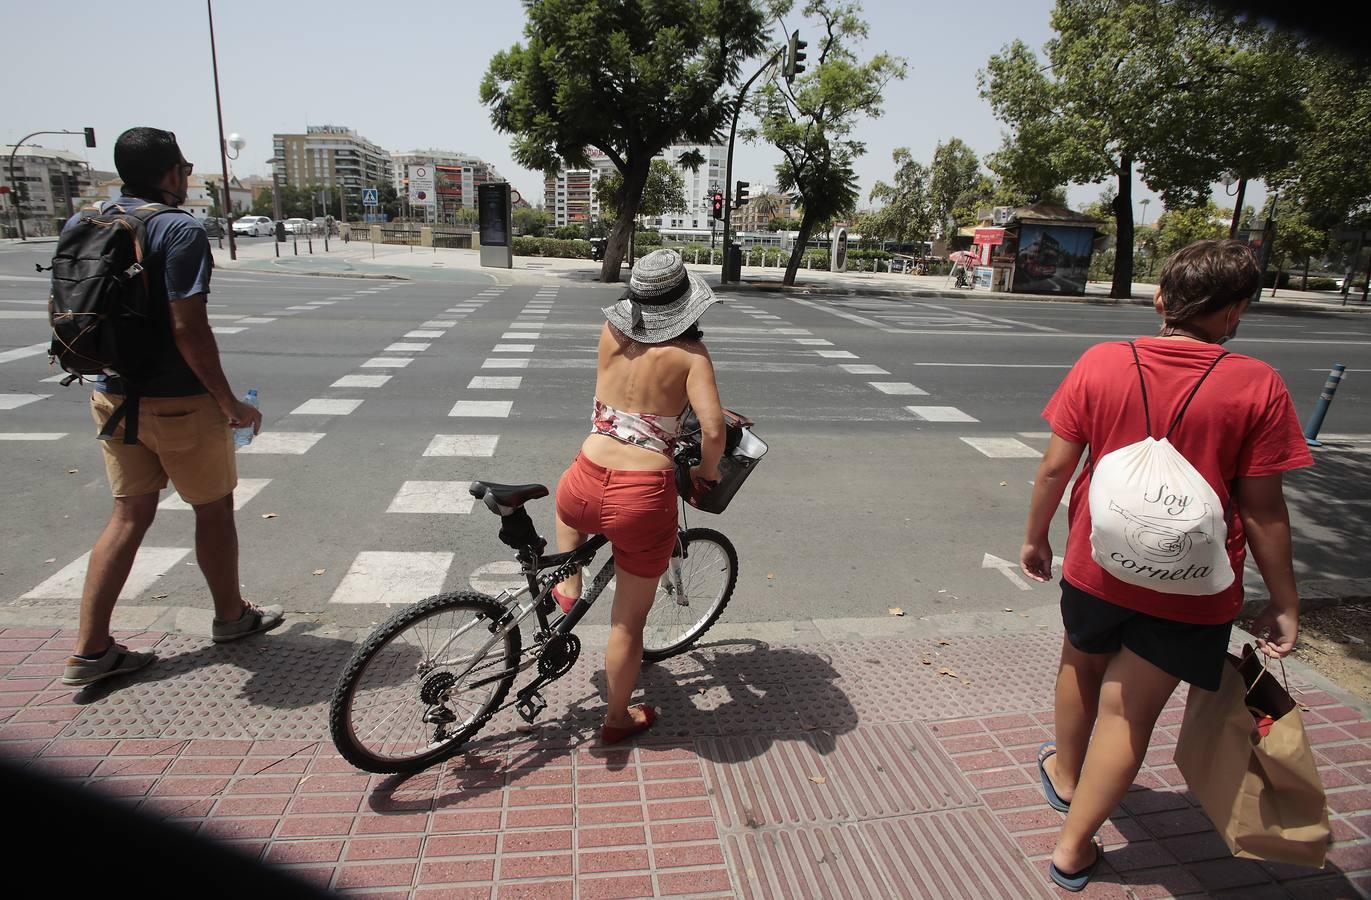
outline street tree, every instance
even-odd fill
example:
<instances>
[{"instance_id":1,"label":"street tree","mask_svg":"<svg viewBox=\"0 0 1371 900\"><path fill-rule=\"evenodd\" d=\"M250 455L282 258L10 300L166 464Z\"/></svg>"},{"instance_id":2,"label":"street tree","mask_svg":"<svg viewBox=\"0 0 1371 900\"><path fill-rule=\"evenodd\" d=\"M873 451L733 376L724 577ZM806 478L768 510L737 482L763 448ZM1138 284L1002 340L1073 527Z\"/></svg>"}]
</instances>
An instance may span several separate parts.
<instances>
[{"instance_id":1,"label":"street tree","mask_svg":"<svg viewBox=\"0 0 1371 900\"><path fill-rule=\"evenodd\" d=\"M687 209L684 178L680 170L664 159L653 159L651 163L648 175L643 188L638 208L638 215L654 219L668 213L685 213ZM604 216L617 219L621 199L624 194L624 180L622 174L616 171L602 176L597 183L597 198Z\"/></svg>"},{"instance_id":2,"label":"street tree","mask_svg":"<svg viewBox=\"0 0 1371 900\"><path fill-rule=\"evenodd\" d=\"M1247 90L1263 91L1259 106L1267 116L1290 96L1279 80L1282 63L1272 55L1287 49L1267 44L1261 27L1206 5L1148 0L1058 0L1051 16L1055 36L1045 44L1046 66L1020 41L991 57L981 81L996 115L1012 129L991 167L1034 190L1064 183L1095 183L1111 177L1117 184L1113 210L1119 247L1133 247L1132 181L1135 173L1173 209L1201 202L1220 172L1250 157L1254 171L1273 163L1251 147L1264 141L1282 147L1290 126L1285 117L1268 126L1259 116L1243 117L1243 126L1231 134L1225 125L1236 108L1249 101ZM1132 278L1132 253L1117 253L1110 296L1128 297Z\"/></svg>"},{"instance_id":3,"label":"street tree","mask_svg":"<svg viewBox=\"0 0 1371 900\"><path fill-rule=\"evenodd\" d=\"M622 178L622 195L616 204L618 215L607 242L600 280L617 282L654 157L675 142L709 143L715 141L735 102L728 89L736 81L742 64L763 49L766 14L757 0L524 0L526 42L495 54L481 83L480 96L498 130L512 135L514 160L527 167L553 173L561 166L585 167L592 148L608 157Z\"/></svg>"},{"instance_id":4,"label":"street tree","mask_svg":"<svg viewBox=\"0 0 1371 900\"><path fill-rule=\"evenodd\" d=\"M859 190L852 162L865 152L865 145L852 136L859 118L880 116L884 91L892 80L905 77L906 65L902 59L881 52L865 62L858 60L855 46L869 34L858 3L839 0L807 0L801 14L812 23L818 52L811 54L813 65L788 87L773 79L759 90L753 107L759 124L745 133L749 140L761 140L779 149L782 159L776 168L778 187L803 208L798 234L782 283L792 286L809 238L822 225L854 213ZM782 20L792 7L791 0L772 0L773 13Z\"/></svg>"},{"instance_id":5,"label":"street tree","mask_svg":"<svg viewBox=\"0 0 1371 900\"><path fill-rule=\"evenodd\" d=\"M550 221L549 217L544 210L524 207L513 210L512 217L515 228L524 236L537 237L542 236Z\"/></svg>"},{"instance_id":6,"label":"street tree","mask_svg":"<svg viewBox=\"0 0 1371 900\"><path fill-rule=\"evenodd\" d=\"M1220 208L1211 200L1202 205L1166 209L1157 220L1157 253L1162 256L1168 256L1196 241L1203 240L1214 240L1227 237L1228 229L1227 223L1232 214L1231 210Z\"/></svg>"},{"instance_id":7,"label":"street tree","mask_svg":"<svg viewBox=\"0 0 1371 900\"><path fill-rule=\"evenodd\" d=\"M913 158L908 148L894 149L892 156L895 167L893 182L876 181L869 198L880 205L863 224L864 231L869 227L874 235L901 243L926 240L932 232L936 221L929 186L929 169Z\"/></svg>"},{"instance_id":8,"label":"street tree","mask_svg":"<svg viewBox=\"0 0 1371 900\"><path fill-rule=\"evenodd\" d=\"M959 138L954 137L945 142L939 142L934 152L929 174L929 197L933 221L946 239L956 234L958 228L976 222L977 200L984 195L989 183L980 173L980 162L975 152Z\"/></svg>"}]
</instances>

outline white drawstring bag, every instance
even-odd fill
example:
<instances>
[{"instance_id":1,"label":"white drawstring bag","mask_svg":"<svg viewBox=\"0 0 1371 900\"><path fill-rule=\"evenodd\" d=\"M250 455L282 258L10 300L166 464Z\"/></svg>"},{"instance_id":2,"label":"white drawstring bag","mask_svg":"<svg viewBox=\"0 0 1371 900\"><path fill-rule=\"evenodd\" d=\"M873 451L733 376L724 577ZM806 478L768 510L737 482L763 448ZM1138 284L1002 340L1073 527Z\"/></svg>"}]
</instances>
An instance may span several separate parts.
<instances>
[{"instance_id":1,"label":"white drawstring bag","mask_svg":"<svg viewBox=\"0 0 1371 900\"><path fill-rule=\"evenodd\" d=\"M1216 595L1236 580L1226 547L1227 533L1225 510L1212 486L1168 440L1203 382L1227 353L1220 354L1197 382L1163 437L1153 438L1146 391L1136 347L1130 342L1139 376L1148 435L1144 439L1106 454L1095 463L1088 495L1092 525L1091 542L1093 559L1108 573L1121 581L1165 593L1198 596Z\"/></svg>"}]
</instances>

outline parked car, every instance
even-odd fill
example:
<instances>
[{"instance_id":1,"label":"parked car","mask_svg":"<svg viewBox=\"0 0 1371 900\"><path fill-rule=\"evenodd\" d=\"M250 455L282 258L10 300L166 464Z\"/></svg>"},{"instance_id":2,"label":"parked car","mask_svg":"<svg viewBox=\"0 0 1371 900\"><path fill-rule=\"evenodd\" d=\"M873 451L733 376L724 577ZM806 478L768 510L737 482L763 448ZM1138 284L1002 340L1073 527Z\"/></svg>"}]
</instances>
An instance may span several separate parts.
<instances>
[{"instance_id":1,"label":"parked car","mask_svg":"<svg viewBox=\"0 0 1371 900\"><path fill-rule=\"evenodd\" d=\"M225 233L225 223L224 219L216 217L207 217L203 223L208 237L213 238L222 237Z\"/></svg>"},{"instance_id":2,"label":"parked car","mask_svg":"<svg viewBox=\"0 0 1371 900\"><path fill-rule=\"evenodd\" d=\"M235 234L249 236L271 236L274 232L274 224L270 218L263 216L254 216L250 215L241 217L233 222L233 230Z\"/></svg>"},{"instance_id":3,"label":"parked car","mask_svg":"<svg viewBox=\"0 0 1371 900\"><path fill-rule=\"evenodd\" d=\"M303 235L309 233L309 220L298 217L293 217L285 220L283 224L287 233Z\"/></svg>"}]
</instances>

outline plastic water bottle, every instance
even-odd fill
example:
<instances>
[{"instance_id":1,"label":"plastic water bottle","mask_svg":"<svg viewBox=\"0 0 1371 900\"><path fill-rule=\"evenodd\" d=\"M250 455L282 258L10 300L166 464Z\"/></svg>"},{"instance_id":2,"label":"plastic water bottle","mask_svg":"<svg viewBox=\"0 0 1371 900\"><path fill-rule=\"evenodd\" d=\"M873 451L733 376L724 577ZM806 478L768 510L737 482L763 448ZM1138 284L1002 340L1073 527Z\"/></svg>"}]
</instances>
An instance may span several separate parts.
<instances>
[{"instance_id":1,"label":"plastic water bottle","mask_svg":"<svg viewBox=\"0 0 1371 900\"><path fill-rule=\"evenodd\" d=\"M234 429L234 439L235 447L241 448L250 444L254 437L254 427L249 425ZM243 402L254 408L260 408L258 393L256 389L249 389L244 397Z\"/></svg>"}]
</instances>

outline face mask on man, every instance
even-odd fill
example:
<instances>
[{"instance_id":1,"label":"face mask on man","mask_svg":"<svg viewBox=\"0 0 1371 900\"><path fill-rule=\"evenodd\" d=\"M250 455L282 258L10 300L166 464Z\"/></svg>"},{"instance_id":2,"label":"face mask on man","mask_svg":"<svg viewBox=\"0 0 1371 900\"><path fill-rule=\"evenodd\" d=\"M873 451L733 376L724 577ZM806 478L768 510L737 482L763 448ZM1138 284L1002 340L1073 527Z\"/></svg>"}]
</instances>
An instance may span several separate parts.
<instances>
[{"instance_id":1,"label":"face mask on man","mask_svg":"<svg viewBox=\"0 0 1371 900\"><path fill-rule=\"evenodd\" d=\"M1216 339L1215 343L1221 345L1226 343L1237 335L1240 322L1240 316L1233 316L1231 327L1228 324L1228 319L1226 316L1226 329L1224 334ZM1236 305L1232 310L1236 313Z\"/></svg>"}]
</instances>

